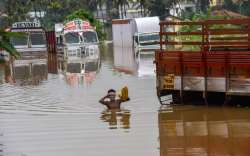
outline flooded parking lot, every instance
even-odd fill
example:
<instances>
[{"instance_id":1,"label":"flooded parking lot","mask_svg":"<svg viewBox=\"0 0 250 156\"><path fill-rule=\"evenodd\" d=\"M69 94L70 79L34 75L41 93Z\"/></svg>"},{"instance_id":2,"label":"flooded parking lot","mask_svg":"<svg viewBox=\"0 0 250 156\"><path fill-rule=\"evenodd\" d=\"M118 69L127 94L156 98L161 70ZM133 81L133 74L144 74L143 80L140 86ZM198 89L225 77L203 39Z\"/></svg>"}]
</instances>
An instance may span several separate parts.
<instances>
[{"instance_id":1,"label":"flooded parking lot","mask_svg":"<svg viewBox=\"0 0 250 156\"><path fill-rule=\"evenodd\" d=\"M26 74L19 74L20 78L16 78L16 83L14 84L4 82L0 84L0 156L53 156L57 155L66 156L78 156L82 155L93 156L107 155L132 156L142 155L147 156L192 155L221 155L225 156L242 155L248 155L250 142L250 110L247 108L229 108L198 106L183 106L161 107L156 96L154 67L153 62L154 58L154 54L141 54L140 57L135 57L131 49L124 49L114 48L114 54L112 47L107 47L101 53L99 68L90 68L95 69L81 76L77 74L64 74L59 72L58 74L48 74L44 68L37 68L41 72L35 73L30 71ZM109 111L98 102L101 97L105 95L108 89L112 88L119 90L124 86L128 86L129 90L130 101L122 104L122 109L119 111ZM0 72L0 79L8 77L2 68Z\"/></svg>"}]
</instances>

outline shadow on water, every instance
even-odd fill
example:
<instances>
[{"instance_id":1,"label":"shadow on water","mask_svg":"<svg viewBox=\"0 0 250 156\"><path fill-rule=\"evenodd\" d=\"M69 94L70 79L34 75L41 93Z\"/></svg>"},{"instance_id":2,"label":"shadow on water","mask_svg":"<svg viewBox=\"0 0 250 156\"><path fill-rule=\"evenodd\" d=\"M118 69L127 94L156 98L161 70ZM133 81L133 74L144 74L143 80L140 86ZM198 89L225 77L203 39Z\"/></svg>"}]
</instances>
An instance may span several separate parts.
<instances>
[{"instance_id":1,"label":"shadow on water","mask_svg":"<svg viewBox=\"0 0 250 156\"><path fill-rule=\"evenodd\" d=\"M249 155L250 151L249 144L250 146L250 110L242 108L216 107L208 107L179 106L171 108L167 107L161 109L158 114L159 129L160 147L160 156L177 155L196 155L203 156L214 155L227 156L240 155L244 156Z\"/></svg>"},{"instance_id":2,"label":"shadow on water","mask_svg":"<svg viewBox=\"0 0 250 156\"><path fill-rule=\"evenodd\" d=\"M130 119L131 115L129 110L106 110L102 112L100 119L104 122L108 123L109 128L112 129L130 129Z\"/></svg>"},{"instance_id":3,"label":"shadow on water","mask_svg":"<svg viewBox=\"0 0 250 156\"><path fill-rule=\"evenodd\" d=\"M3 143L1 141L3 139L1 139L3 136L4 135L0 133L0 152L0 156L3 156L4 155L3 151L4 153L3 148Z\"/></svg>"}]
</instances>

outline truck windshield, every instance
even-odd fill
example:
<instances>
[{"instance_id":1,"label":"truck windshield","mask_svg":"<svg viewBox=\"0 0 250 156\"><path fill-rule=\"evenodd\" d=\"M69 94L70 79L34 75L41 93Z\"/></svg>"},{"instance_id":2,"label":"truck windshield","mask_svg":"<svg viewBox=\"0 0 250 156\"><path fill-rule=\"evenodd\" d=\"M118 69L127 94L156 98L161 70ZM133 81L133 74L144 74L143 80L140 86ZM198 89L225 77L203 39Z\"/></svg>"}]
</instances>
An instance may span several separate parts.
<instances>
[{"instance_id":1,"label":"truck windshield","mask_svg":"<svg viewBox=\"0 0 250 156\"><path fill-rule=\"evenodd\" d=\"M44 34L40 33L31 33L30 36L31 44L34 45L45 45L45 39Z\"/></svg>"},{"instance_id":2,"label":"truck windshield","mask_svg":"<svg viewBox=\"0 0 250 156\"><path fill-rule=\"evenodd\" d=\"M85 44L86 43L94 43L98 42L98 41L97 37L96 32L88 31L87 32L83 32L83 36Z\"/></svg>"},{"instance_id":3,"label":"truck windshield","mask_svg":"<svg viewBox=\"0 0 250 156\"><path fill-rule=\"evenodd\" d=\"M14 46L27 46L28 44L28 38L27 34L21 37L13 37L11 38L11 42L13 45Z\"/></svg>"},{"instance_id":4,"label":"truck windshield","mask_svg":"<svg viewBox=\"0 0 250 156\"><path fill-rule=\"evenodd\" d=\"M66 43L79 43L80 42L80 38L78 33L74 32L70 33L65 34L65 37Z\"/></svg>"},{"instance_id":5,"label":"truck windshield","mask_svg":"<svg viewBox=\"0 0 250 156\"><path fill-rule=\"evenodd\" d=\"M160 39L159 34L140 34L139 37L139 41L142 42L159 41L158 40ZM138 35L135 36L135 40L138 44Z\"/></svg>"}]
</instances>

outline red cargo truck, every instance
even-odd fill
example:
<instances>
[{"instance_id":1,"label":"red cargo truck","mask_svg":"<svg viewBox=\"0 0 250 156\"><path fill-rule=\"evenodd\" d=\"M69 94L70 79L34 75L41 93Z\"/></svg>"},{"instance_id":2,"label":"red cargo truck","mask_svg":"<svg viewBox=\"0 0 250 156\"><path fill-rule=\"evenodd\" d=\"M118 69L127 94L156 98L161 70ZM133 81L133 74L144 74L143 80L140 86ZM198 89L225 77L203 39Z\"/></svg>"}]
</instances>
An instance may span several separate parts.
<instances>
[{"instance_id":1,"label":"red cargo truck","mask_svg":"<svg viewBox=\"0 0 250 156\"><path fill-rule=\"evenodd\" d=\"M238 96L250 96L250 19L236 19L232 20L208 20L196 22L173 22L165 21L160 23L160 43L161 49L155 52L155 59L157 75L157 93L161 102L164 103L164 99L171 100L175 103L180 103L199 98L206 102L220 99L221 101L225 102L229 101L231 97ZM179 29L171 29L171 27L178 27ZM185 30L181 28L185 26Z\"/></svg>"}]
</instances>

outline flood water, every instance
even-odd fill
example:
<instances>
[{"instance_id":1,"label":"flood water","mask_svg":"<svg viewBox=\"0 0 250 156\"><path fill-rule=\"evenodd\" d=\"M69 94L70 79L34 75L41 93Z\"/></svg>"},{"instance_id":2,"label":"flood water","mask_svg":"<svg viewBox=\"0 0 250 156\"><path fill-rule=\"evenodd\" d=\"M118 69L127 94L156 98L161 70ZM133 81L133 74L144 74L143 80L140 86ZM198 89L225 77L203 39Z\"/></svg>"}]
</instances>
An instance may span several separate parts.
<instances>
[{"instance_id":1,"label":"flood water","mask_svg":"<svg viewBox=\"0 0 250 156\"><path fill-rule=\"evenodd\" d=\"M0 120L0 156L80 156L84 155L89 156L107 156L111 155L128 156L156 156L199 155L205 156L212 155L228 156L241 155L249 155L250 151L250 110L247 108L191 106L184 106L164 107L160 106L156 94L156 84L153 61L154 54L142 54L137 58L131 53L131 49L126 49L114 48L114 54L112 47L107 47L102 49L100 63L97 69L87 73L83 77L76 74L47 74L45 67L38 67L32 73L26 73L24 69L16 69L15 82L6 83L4 79L9 79L4 69L0 70ZM122 109L119 111L109 111L97 101L105 95L108 89L112 88L119 90L124 86L128 86L129 90L130 101L122 104Z\"/></svg>"}]
</instances>

